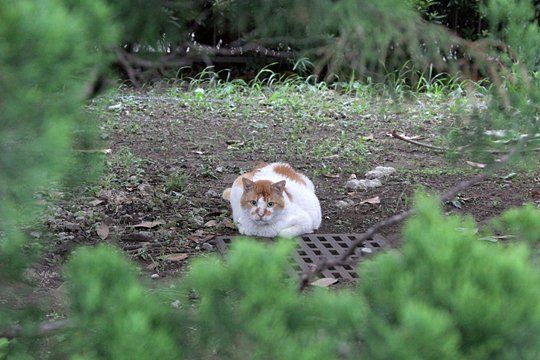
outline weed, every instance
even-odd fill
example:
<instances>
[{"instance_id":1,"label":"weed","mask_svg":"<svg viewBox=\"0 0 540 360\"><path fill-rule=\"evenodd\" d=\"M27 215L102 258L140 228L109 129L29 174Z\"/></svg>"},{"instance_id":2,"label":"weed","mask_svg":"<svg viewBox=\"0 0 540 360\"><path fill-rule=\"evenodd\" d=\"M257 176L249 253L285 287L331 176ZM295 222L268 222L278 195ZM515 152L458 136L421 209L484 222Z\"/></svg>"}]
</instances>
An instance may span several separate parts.
<instances>
[{"instance_id":1,"label":"weed","mask_svg":"<svg viewBox=\"0 0 540 360\"><path fill-rule=\"evenodd\" d=\"M119 150L112 154L107 163L108 170L102 178L102 182L110 187L113 183L124 182L128 181L131 176L138 178L144 173L142 166L144 162L142 159L134 155L128 147L121 147Z\"/></svg>"},{"instance_id":2,"label":"weed","mask_svg":"<svg viewBox=\"0 0 540 360\"><path fill-rule=\"evenodd\" d=\"M165 190L170 193L173 192L182 194L187 189L188 183L189 178L187 174L186 174L181 171L177 171L168 175L165 181Z\"/></svg>"}]
</instances>

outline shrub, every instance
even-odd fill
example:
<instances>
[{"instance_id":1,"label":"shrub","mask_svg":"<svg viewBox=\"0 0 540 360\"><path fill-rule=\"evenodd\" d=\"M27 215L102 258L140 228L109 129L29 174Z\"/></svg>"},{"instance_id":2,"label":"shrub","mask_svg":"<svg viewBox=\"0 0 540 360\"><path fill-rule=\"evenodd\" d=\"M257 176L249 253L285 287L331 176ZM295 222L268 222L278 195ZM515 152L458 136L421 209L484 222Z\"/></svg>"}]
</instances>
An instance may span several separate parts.
<instances>
[{"instance_id":1,"label":"shrub","mask_svg":"<svg viewBox=\"0 0 540 360\"><path fill-rule=\"evenodd\" d=\"M335 358L402 359L535 359L540 351L540 294L538 269L531 265L528 248L522 243L503 246L479 241L473 221L455 216L445 218L435 200L419 197L417 215L407 223L402 251L394 250L365 261L359 268L361 280L358 286L334 290L316 288L304 293L298 292L297 281L288 274L294 242L286 240L266 244L250 239L236 240L227 258L212 257L195 261L187 277L175 290L167 290L167 297L177 299L175 310L157 293L147 293L136 280L133 270L118 253L105 247L83 250L73 257L69 269L76 326L72 346L76 353L91 358L145 358L147 348L165 358L179 355L180 347L187 358L252 359L325 359Z\"/></svg>"},{"instance_id":2,"label":"shrub","mask_svg":"<svg viewBox=\"0 0 540 360\"><path fill-rule=\"evenodd\" d=\"M421 197L418 201L419 214L408 222L405 231L405 244L401 253L394 251L361 265L362 283L360 290L368 305L366 334L372 334L366 341L369 358L409 359L413 358L490 359L537 358L540 348L538 333L540 329L540 294L538 269L530 265L528 248L520 243L506 246L499 246L480 241L475 233L475 224L469 219L463 220L457 217L444 218L439 207L432 201Z\"/></svg>"},{"instance_id":3,"label":"shrub","mask_svg":"<svg viewBox=\"0 0 540 360\"><path fill-rule=\"evenodd\" d=\"M96 0L88 10L100 12L82 11L80 7L67 7L63 2L55 0L45 1L21 0L2 4L0 14L0 155L0 296L3 300L0 309L0 328L16 323L23 323L26 329L30 319L34 324L38 314L34 311L27 311L11 306L20 295L22 286L15 282L23 278L23 271L34 258L36 245L27 241L24 228L35 220L40 211L34 195L38 190L48 188L61 179L72 160L72 135L82 118L81 109L85 95L85 80L89 79L91 70L101 57L92 41L114 41L114 26L92 27L87 20L93 17L101 19L102 26L108 9Z\"/></svg>"},{"instance_id":4,"label":"shrub","mask_svg":"<svg viewBox=\"0 0 540 360\"><path fill-rule=\"evenodd\" d=\"M168 305L147 294L147 290L138 282L136 269L115 250L103 245L93 249L80 249L74 254L67 271L73 312L71 320L75 326L75 330L70 335L71 352L79 358L90 359L147 359L151 358L166 359L179 359L181 340L177 335L183 323L172 317Z\"/></svg>"}]
</instances>

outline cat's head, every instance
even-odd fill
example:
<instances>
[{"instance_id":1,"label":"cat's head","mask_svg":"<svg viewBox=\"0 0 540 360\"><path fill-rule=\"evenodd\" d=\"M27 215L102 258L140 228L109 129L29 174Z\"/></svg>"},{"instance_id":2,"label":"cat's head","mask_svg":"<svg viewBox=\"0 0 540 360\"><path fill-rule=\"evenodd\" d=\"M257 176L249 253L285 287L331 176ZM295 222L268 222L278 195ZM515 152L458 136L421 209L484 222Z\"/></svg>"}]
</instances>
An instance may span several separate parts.
<instances>
[{"instance_id":1,"label":"cat's head","mask_svg":"<svg viewBox=\"0 0 540 360\"><path fill-rule=\"evenodd\" d=\"M259 180L255 182L245 178L242 178L243 184L243 194L241 198L241 205L244 210L254 222L263 225L270 222L285 209L285 205L284 194L286 181L284 180L274 183L268 180Z\"/></svg>"}]
</instances>

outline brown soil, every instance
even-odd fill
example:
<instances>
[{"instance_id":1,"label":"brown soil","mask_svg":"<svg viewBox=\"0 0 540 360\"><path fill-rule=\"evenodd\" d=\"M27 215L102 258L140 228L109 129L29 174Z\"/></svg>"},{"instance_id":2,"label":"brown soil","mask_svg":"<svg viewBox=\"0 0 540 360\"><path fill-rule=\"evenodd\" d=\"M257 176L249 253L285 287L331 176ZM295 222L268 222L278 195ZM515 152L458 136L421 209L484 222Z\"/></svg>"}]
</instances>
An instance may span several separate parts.
<instances>
[{"instance_id":1,"label":"brown soil","mask_svg":"<svg viewBox=\"0 0 540 360\"><path fill-rule=\"evenodd\" d=\"M148 93L123 93L122 97L103 99L92 106L91 112L98 114L106 137L104 147L112 150L111 154L103 155L109 162L109 170L98 186L57 202L47 222L54 235L54 246L37 272L43 287L56 289L62 282L60 267L75 246L104 242L117 244L141 264L145 274L171 278L194 256L215 251L211 243L213 236L236 233L230 221L229 205L221 198L222 190L229 186L238 174L251 168L260 162L285 161L307 175L315 184L323 211L323 222L319 233L362 233L373 224L410 207L415 190L421 188L434 193L441 192L476 173L476 168L450 166L442 156L428 149L390 138L387 134L396 128L412 135L422 134L426 143L434 140L447 113L412 124L408 121L412 112L422 113L425 109L414 109L407 113L396 111L382 114L377 108L360 114L329 110L323 115L327 121L309 124L302 133L304 149L297 137L293 143L291 131L299 117L282 119L279 107L271 107L263 102L253 107L222 109L234 105L208 102L201 104L171 98L156 89L157 97L144 98ZM504 171L461 193L461 209L449 204L444 205L445 211L472 215L479 223L485 223L508 208L530 202L539 202L539 172L523 172L506 179ZM397 172L382 181L384 186L350 195L343 187L352 172L359 177L376 166L393 166ZM362 136L364 141L357 158L351 157L351 151L343 141L332 154L310 151L325 140L341 137L344 132L351 138ZM389 246L398 248L400 241L400 225L383 230ZM337 206L337 201L351 199L353 206L342 208ZM379 196L380 204L370 204L361 202ZM128 154L119 162L122 153ZM332 125L333 118L338 125Z\"/></svg>"}]
</instances>

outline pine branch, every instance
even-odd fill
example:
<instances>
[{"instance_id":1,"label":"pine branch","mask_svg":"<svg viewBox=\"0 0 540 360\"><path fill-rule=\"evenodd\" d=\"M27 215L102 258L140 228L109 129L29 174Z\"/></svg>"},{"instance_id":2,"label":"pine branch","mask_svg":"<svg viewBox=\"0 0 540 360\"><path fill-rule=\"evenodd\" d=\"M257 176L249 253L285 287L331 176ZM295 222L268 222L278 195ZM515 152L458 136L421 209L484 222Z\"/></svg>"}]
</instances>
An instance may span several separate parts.
<instances>
[{"instance_id":1,"label":"pine branch","mask_svg":"<svg viewBox=\"0 0 540 360\"><path fill-rule=\"evenodd\" d=\"M450 149L437 146L417 141L410 138L404 135L400 134L394 129L389 135L393 138L404 141L411 144L431 149L437 152L445 152L450 151ZM494 155L501 154L505 154L508 152L504 150L481 149L480 152L494 154ZM526 138L530 139L539 137L537 133L533 136L527 134L523 134L520 138ZM540 151L540 147L536 148L526 149L527 152L536 152ZM459 152L464 151L467 147L460 147L455 150ZM514 141L520 141L519 140Z\"/></svg>"},{"instance_id":2,"label":"pine branch","mask_svg":"<svg viewBox=\"0 0 540 360\"><path fill-rule=\"evenodd\" d=\"M385 219L375 224L357 238L344 253L337 257L327 259L323 259L312 269L304 271L300 279L300 292L307 287L315 275L320 273L330 267L349 264L349 257L355 253L356 248L362 246L365 241L381 231L383 229L387 227L401 222L416 213L416 210L413 208ZM486 178L486 175L482 174L474 177L468 180L465 180L459 183L440 196L440 201L444 202L452 200L455 196L464 190L482 181Z\"/></svg>"},{"instance_id":3,"label":"pine branch","mask_svg":"<svg viewBox=\"0 0 540 360\"><path fill-rule=\"evenodd\" d=\"M302 291L309 285L314 276L331 267L341 265L345 265L349 263L349 257L355 253L356 248L362 245L367 239L371 238L378 233L384 228L398 223L415 214L416 210L413 208L390 217L379 222L372 226L351 244L347 251L339 256L329 259L323 258L314 268L306 270L301 274L300 281L299 290ZM440 196L439 199L443 203L451 200L461 192L483 181L488 176L485 174L480 174L468 180L465 180L460 182ZM531 137L530 135L525 135L519 139L517 143L504 155L499 158L495 166L490 170L495 171L505 165L510 159L523 150L524 146Z\"/></svg>"}]
</instances>

